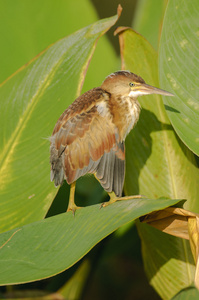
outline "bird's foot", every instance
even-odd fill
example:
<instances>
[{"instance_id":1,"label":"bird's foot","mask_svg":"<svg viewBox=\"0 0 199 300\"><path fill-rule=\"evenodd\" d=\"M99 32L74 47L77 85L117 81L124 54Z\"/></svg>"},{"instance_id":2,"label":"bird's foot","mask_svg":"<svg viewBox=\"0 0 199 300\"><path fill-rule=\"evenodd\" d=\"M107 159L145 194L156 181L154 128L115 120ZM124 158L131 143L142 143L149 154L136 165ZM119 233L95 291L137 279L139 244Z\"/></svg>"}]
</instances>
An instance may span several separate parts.
<instances>
[{"instance_id":1,"label":"bird's foot","mask_svg":"<svg viewBox=\"0 0 199 300\"><path fill-rule=\"evenodd\" d=\"M132 196L116 197L116 196L114 197L110 197L110 200L101 204L100 208L109 206L109 205L118 201L128 200L133 199L139 199L144 197L146 196L140 195L134 195Z\"/></svg>"},{"instance_id":2,"label":"bird's foot","mask_svg":"<svg viewBox=\"0 0 199 300\"><path fill-rule=\"evenodd\" d=\"M82 208L75 205L77 204L73 203L69 203L67 210L67 212L72 211L72 212L75 217L75 213L77 209Z\"/></svg>"},{"instance_id":3,"label":"bird's foot","mask_svg":"<svg viewBox=\"0 0 199 300\"><path fill-rule=\"evenodd\" d=\"M119 198L115 197L117 198L112 198L108 201L107 202L103 202L100 207L100 208L109 206L110 204L114 203L119 200L121 200L121 198Z\"/></svg>"}]
</instances>

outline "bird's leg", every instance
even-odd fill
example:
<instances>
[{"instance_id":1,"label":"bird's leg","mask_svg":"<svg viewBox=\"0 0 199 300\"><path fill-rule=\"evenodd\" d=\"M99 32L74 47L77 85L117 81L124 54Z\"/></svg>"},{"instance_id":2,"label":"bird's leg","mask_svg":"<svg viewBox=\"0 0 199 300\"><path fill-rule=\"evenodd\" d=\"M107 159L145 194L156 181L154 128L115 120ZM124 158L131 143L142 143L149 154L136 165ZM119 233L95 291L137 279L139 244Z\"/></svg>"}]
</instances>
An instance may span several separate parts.
<instances>
[{"instance_id":1,"label":"bird's leg","mask_svg":"<svg viewBox=\"0 0 199 300\"><path fill-rule=\"evenodd\" d=\"M75 213L75 211L80 207L76 206L75 201L75 192L76 182L73 182L70 187L70 192L69 201L68 205L67 212L72 211L73 213L74 215Z\"/></svg>"},{"instance_id":2,"label":"bird's leg","mask_svg":"<svg viewBox=\"0 0 199 300\"><path fill-rule=\"evenodd\" d=\"M108 194L110 198L109 201L105 202L101 204L101 207L105 207L119 200L121 200L121 198L117 197L114 192L112 192L108 193Z\"/></svg>"},{"instance_id":3,"label":"bird's leg","mask_svg":"<svg viewBox=\"0 0 199 300\"><path fill-rule=\"evenodd\" d=\"M127 200L132 199L136 199L144 197L141 195L126 196L124 197L117 197L114 192L110 192L112 193L108 193L110 197L110 200L107 202L102 203L101 207L105 207L110 205L111 204L116 202L117 201Z\"/></svg>"}]
</instances>

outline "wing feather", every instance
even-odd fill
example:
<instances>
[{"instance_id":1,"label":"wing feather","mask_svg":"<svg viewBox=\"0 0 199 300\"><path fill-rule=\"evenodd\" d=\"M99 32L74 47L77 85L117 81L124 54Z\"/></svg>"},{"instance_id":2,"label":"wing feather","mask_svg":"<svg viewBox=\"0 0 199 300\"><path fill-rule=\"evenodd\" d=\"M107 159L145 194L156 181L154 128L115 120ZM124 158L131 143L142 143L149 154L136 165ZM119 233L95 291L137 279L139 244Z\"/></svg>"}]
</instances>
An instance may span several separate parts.
<instances>
[{"instance_id":1,"label":"wing feather","mask_svg":"<svg viewBox=\"0 0 199 300\"><path fill-rule=\"evenodd\" d=\"M113 190L118 197L122 196L122 192L124 183L125 175L125 150L124 143L119 143L118 145L118 149L115 156L114 175L113 186Z\"/></svg>"},{"instance_id":2,"label":"wing feather","mask_svg":"<svg viewBox=\"0 0 199 300\"><path fill-rule=\"evenodd\" d=\"M110 152L104 154L96 170L96 175L100 182L103 188L108 192L114 191L116 195L116 196L120 197L122 194L123 187L125 174L125 154L124 143L120 142L116 144L116 147L112 148Z\"/></svg>"},{"instance_id":3,"label":"wing feather","mask_svg":"<svg viewBox=\"0 0 199 300\"><path fill-rule=\"evenodd\" d=\"M124 148L123 144L119 139L118 131L112 121L112 117L107 108L108 98L110 96L100 89L94 89L94 99L88 103L84 101L90 98L85 95L91 91L86 93L79 98L63 113L55 126L51 140L50 150L51 154L50 160L51 164L51 180L54 180L56 186L63 183L64 179L70 184L87 173L95 173L104 189L110 193L113 189L117 195L121 196L123 187L125 167L124 169L125 159Z\"/></svg>"}]
</instances>

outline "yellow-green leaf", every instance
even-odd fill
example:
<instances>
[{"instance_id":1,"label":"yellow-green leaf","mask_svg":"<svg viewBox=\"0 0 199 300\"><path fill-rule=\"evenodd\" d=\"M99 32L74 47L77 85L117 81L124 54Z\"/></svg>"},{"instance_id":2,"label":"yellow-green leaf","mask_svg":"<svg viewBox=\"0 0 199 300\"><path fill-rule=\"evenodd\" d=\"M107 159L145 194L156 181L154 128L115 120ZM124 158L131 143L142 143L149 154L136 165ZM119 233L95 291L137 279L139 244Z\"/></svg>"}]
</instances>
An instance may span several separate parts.
<instances>
[{"instance_id":1,"label":"yellow-green leaf","mask_svg":"<svg viewBox=\"0 0 199 300\"><path fill-rule=\"evenodd\" d=\"M100 204L82 208L77 210L75 216L71 212L62 214L20 227L4 233L0 234L0 285L27 282L46 278L61 272L71 266L79 260L97 243L121 226L141 216L154 210L159 210L171 205L175 204L180 200L173 200L167 199L155 200L154 199L136 199L119 201L104 208L100 208Z\"/></svg>"},{"instance_id":2,"label":"yellow-green leaf","mask_svg":"<svg viewBox=\"0 0 199 300\"><path fill-rule=\"evenodd\" d=\"M54 186L50 181L49 175L50 171L49 158L49 143L48 138L51 134L56 121L60 115L76 97L80 93L87 67L96 45L97 40L117 21L118 15L99 21L59 41L50 47L31 62L20 70L0 86L0 162L0 230L3 231L44 218L57 191Z\"/></svg>"},{"instance_id":3,"label":"yellow-green leaf","mask_svg":"<svg viewBox=\"0 0 199 300\"><path fill-rule=\"evenodd\" d=\"M197 212L199 208L197 201L199 197L199 173L194 156L178 138L175 133L167 117L161 97L157 95L145 96L139 98L142 108L140 119L137 125L129 135L126 141L126 168L125 191L128 194L141 194L155 198L156 197L166 196L170 198L183 198L188 199L184 206L188 209ZM145 225L139 227L139 231L142 241L143 255L146 272L150 281L162 298L167 299L173 296L181 289L191 284L194 279L194 269L192 256L188 241L183 241L160 232L158 235L162 238L160 243L157 237L155 230ZM143 77L146 82L151 85L158 86L158 77L157 54L150 44L141 36L130 29L120 29L120 40L122 60L122 67L131 71ZM180 274L173 285L173 274L177 268ZM177 250L177 255L173 257L174 249ZM162 83L161 88L166 89ZM167 273L167 280L164 278ZM148 238L150 232L150 240Z\"/></svg>"},{"instance_id":4,"label":"yellow-green leaf","mask_svg":"<svg viewBox=\"0 0 199 300\"><path fill-rule=\"evenodd\" d=\"M193 152L199 156L199 98L198 94L199 80L199 30L198 21L199 1L197 0L189 1L174 0L169 1L165 16L163 26L160 47L159 65L160 73L160 83L164 85L164 87L174 93L176 97L164 98L164 101L169 118L176 132L180 138Z\"/></svg>"}]
</instances>

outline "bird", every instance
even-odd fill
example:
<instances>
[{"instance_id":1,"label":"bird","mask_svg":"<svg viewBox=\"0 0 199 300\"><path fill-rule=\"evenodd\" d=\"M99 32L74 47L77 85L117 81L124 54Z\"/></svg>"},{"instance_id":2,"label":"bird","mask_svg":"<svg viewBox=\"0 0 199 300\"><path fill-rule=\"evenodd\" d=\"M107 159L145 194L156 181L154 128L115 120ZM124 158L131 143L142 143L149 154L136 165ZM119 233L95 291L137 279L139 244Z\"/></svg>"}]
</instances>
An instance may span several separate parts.
<instances>
[{"instance_id":1,"label":"bird","mask_svg":"<svg viewBox=\"0 0 199 300\"><path fill-rule=\"evenodd\" d=\"M125 138L136 124L139 119L141 107L137 99L141 95L158 94L166 96L173 96L173 94L161 89L149 85L139 76L127 70L121 70L113 73L106 77L101 86L92 89L79 96L61 115L55 125L50 141L50 156L51 172L50 177L56 187L63 184L64 180L70 185L70 192L67 212L72 211L74 214L78 207L75 203L75 187L77 179L88 173L93 173L104 189L110 196L110 200L101 206L106 206L116 201L121 198L123 189L125 174Z\"/></svg>"}]
</instances>

